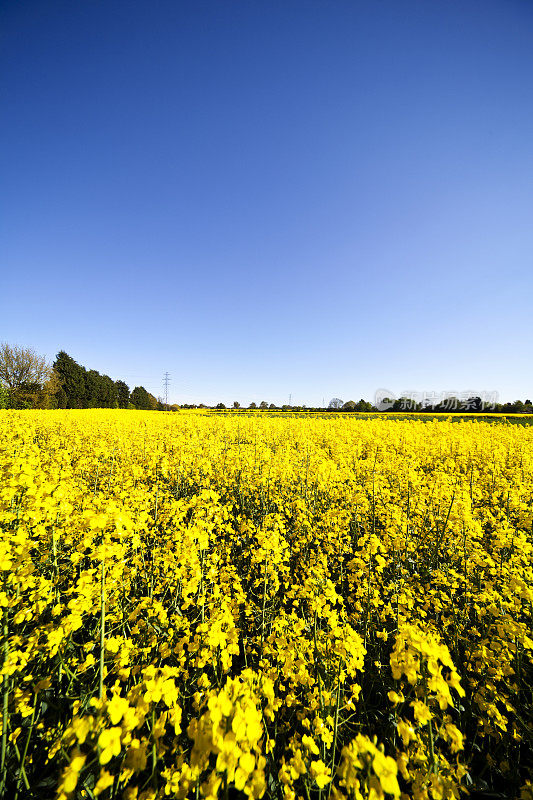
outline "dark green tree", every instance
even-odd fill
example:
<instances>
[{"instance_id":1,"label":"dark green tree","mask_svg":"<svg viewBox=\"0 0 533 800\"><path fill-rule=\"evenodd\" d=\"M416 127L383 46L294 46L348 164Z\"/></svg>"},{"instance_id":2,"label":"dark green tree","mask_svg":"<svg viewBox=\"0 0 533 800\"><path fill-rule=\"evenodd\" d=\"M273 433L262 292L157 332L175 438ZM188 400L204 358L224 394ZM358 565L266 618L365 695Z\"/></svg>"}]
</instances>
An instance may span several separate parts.
<instances>
[{"instance_id":1,"label":"dark green tree","mask_svg":"<svg viewBox=\"0 0 533 800\"><path fill-rule=\"evenodd\" d=\"M67 397L65 391L61 385L55 396L55 403L57 408L65 409L67 406Z\"/></svg>"},{"instance_id":2,"label":"dark green tree","mask_svg":"<svg viewBox=\"0 0 533 800\"><path fill-rule=\"evenodd\" d=\"M95 408L102 407L102 395L101 376L99 372L91 369L85 372L85 391L86 407L91 408Z\"/></svg>"},{"instance_id":3,"label":"dark green tree","mask_svg":"<svg viewBox=\"0 0 533 800\"><path fill-rule=\"evenodd\" d=\"M158 408L158 401L156 397L152 394L148 392L148 396L150 405L150 409L148 410L157 410Z\"/></svg>"},{"instance_id":4,"label":"dark green tree","mask_svg":"<svg viewBox=\"0 0 533 800\"><path fill-rule=\"evenodd\" d=\"M100 381L100 389L101 407L110 408L118 408L118 396L116 384L108 375L102 375Z\"/></svg>"},{"instance_id":5,"label":"dark green tree","mask_svg":"<svg viewBox=\"0 0 533 800\"><path fill-rule=\"evenodd\" d=\"M370 402L365 400L361 398L356 404L354 410L358 412L370 412L374 410L374 408Z\"/></svg>"},{"instance_id":6,"label":"dark green tree","mask_svg":"<svg viewBox=\"0 0 533 800\"><path fill-rule=\"evenodd\" d=\"M396 412L413 412L419 410L419 406L414 399L407 397L400 397L394 401L390 410Z\"/></svg>"},{"instance_id":7,"label":"dark green tree","mask_svg":"<svg viewBox=\"0 0 533 800\"><path fill-rule=\"evenodd\" d=\"M127 409L130 396L130 391L128 386L125 382L121 380L117 380L115 383L117 393L117 397L118 407L122 409Z\"/></svg>"},{"instance_id":8,"label":"dark green tree","mask_svg":"<svg viewBox=\"0 0 533 800\"><path fill-rule=\"evenodd\" d=\"M86 407L87 401L86 397L85 374L85 369L80 365L64 351L60 351L57 355L53 366L66 397L66 408L81 408Z\"/></svg>"},{"instance_id":9,"label":"dark green tree","mask_svg":"<svg viewBox=\"0 0 533 800\"><path fill-rule=\"evenodd\" d=\"M483 406L481 398L477 396L473 396L468 399L465 404L465 411L472 413L479 413L483 410L482 406Z\"/></svg>"},{"instance_id":10,"label":"dark green tree","mask_svg":"<svg viewBox=\"0 0 533 800\"><path fill-rule=\"evenodd\" d=\"M151 410L153 406L152 405L151 396L143 386L139 386L134 388L130 396L130 401L136 409L141 410ZM157 405L157 399L156 402Z\"/></svg>"}]
</instances>

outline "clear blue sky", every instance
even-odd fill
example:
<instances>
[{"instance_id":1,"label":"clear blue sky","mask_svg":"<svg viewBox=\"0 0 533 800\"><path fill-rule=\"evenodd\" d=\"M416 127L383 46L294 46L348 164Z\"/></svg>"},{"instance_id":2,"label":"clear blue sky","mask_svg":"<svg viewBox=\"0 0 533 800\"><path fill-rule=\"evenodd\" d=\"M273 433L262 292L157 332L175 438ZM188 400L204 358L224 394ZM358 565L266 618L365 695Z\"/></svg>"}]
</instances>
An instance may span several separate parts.
<instances>
[{"instance_id":1,"label":"clear blue sky","mask_svg":"<svg viewBox=\"0 0 533 800\"><path fill-rule=\"evenodd\" d=\"M5 0L1 5L1 237L0 340L31 346L52 358L62 348L84 365L161 395L163 371L172 373L170 400L179 402L258 401L316 404L333 397L372 399L375 390L498 390L502 399L532 398L533 206L533 3L529 0L279 0Z\"/></svg>"}]
</instances>

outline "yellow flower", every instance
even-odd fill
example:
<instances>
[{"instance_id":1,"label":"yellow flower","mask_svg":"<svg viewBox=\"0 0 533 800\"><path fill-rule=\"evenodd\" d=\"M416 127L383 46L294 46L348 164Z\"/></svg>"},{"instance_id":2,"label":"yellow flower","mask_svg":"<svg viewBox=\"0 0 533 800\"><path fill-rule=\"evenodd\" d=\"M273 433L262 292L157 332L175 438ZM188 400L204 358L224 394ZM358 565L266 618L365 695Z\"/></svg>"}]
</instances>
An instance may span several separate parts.
<instances>
[{"instance_id":1,"label":"yellow flower","mask_svg":"<svg viewBox=\"0 0 533 800\"><path fill-rule=\"evenodd\" d=\"M433 717L433 716L426 704L421 701L413 701L409 704L413 707L415 719L423 726L427 724Z\"/></svg>"},{"instance_id":2,"label":"yellow flower","mask_svg":"<svg viewBox=\"0 0 533 800\"><path fill-rule=\"evenodd\" d=\"M106 709L112 725L116 726L129 709L129 704L127 700L115 694L108 704Z\"/></svg>"},{"instance_id":3,"label":"yellow flower","mask_svg":"<svg viewBox=\"0 0 533 800\"><path fill-rule=\"evenodd\" d=\"M298 748L290 760L289 764L291 777L295 780L301 775L305 774L307 772L307 768L300 749Z\"/></svg>"},{"instance_id":4,"label":"yellow flower","mask_svg":"<svg viewBox=\"0 0 533 800\"><path fill-rule=\"evenodd\" d=\"M448 722L445 726L445 730L448 740L450 743L450 748L453 754L464 749L463 743L464 739L463 735L456 726Z\"/></svg>"},{"instance_id":5,"label":"yellow flower","mask_svg":"<svg viewBox=\"0 0 533 800\"><path fill-rule=\"evenodd\" d=\"M135 772L141 772L145 769L147 761L146 748L146 743L142 743L137 739L133 739L127 749L125 762L127 767Z\"/></svg>"},{"instance_id":6,"label":"yellow flower","mask_svg":"<svg viewBox=\"0 0 533 800\"><path fill-rule=\"evenodd\" d=\"M79 744L84 744L91 729L94 721L92 716L85 716L72 719L71 727Z\"/></svg>"},{"instance_id":7,"label":"yellow flower","mask_svg":"<svg viewBox=\"0 0 533 800\"><path fill-rule=\"evenodd\" d=\"M305 748L314 755L318 755L320 751L314 740L308 735L304 734L302 737L302 743Z\"/></svg>"},{"instance_id":8,"label":"yellow flower","mask_svg":"<svg viewBox=\"0 0 533 800\"><path fill-rule=\"evenodd\" d=\"M114 776L109 773L105 770L101 770L99 778L93 790L93 795L98 796L108 788L113 785L114 781Z\"/></svg>"},{"instance_id":9,"label":"yellow flower","mask_svg":"<svg viewBox=\"0 0 533 800\"><path fill-rule=\"evenodd\" d=\"M404 746L407 747L410 741L416 741L416 735L414 730L412 726L404 720L399 720L397 723L397 729L402 739Z\"/></svg>"},{"instance_id":10,"label":"yellow flower","mask_svg":"<svg viewBox=\"0 0 533 800\"><path fill-rule=\"evenodd\" d=\"M372 763L372 768L378 778L384 792L391 794L395 797L400 797L400 790L397 778L397 765L394 759L385 755L378 750L375 754Z\"/></svg>"},{"instance_id":11,"label":"yellow flower","mask_svg":"<svg viewBox=\"0 0 533 800\"><path fill-rule=\"evenodd\" d=\"M392 690L388 692L388 697L390 701L396 705L402 702L404 702L404 696L402 692L398 693Z\"/></svg>"},{"instance_id":12,"label":"yellow flower","mask_svg":"<svg viewBox=\"0 0 533 800\"><path fill-rule=\"evenodd\" d=\"M76 788L78 782L79 774L83 768L87 757L77 749L73 753L70 763L63 773L62 781L60 789L65 792L66 796L72 794Z\"/></svg>"},{"instance_id":13,"label":"yellow flower","mask_svg":"<svg viewBox=\"0 0 533 800\"><path fill-rule=\"evenodd\" d=\"M119 756L121 749L121 736L122 730L118 727L111 728L101 732L98 738L98 746L100 750L99 760L101 764L107 764L113 756Z\"/></svg>"},{"instance_id":14,"label":"yellow flower","mask_svg":"<svg viewBox=\"0 0 533 800\"><path fill-rule=\"evenodd\" d=\"M324 788L331 780L330 774L331 770L324 764L322 760L311 761L310 768L310 773L320 789Z\"/></svg>"},{"instance_id":15,"label":"yellow flower","mask_svg":"<svg viewBox=\"0 0 533 800\"><path fill-rule=\"evenodd\" d=\"M161 688L162 698L166 705L170 708L178 703L178 691L176 687L175 680L170 678L162 682Z\"/></svg>"},{"instance_id":16,"label":"yellow flower","mask_svg":"<svg viewBox=\"0 0 533 800\"><path fill-rule=\"evenodd\" d=\"M533 786L531 781L527 780L525 784L521 787L520 794L520 800L533 800Z\"/></svg>"},{"instance_id":17,"label":"yellow flower","mask_svg":"<svg viewBox=\"0 0 533 800\"><path fill-rule=\"evenodd\" d=\"M239 763L240 767L244 770L247 775L253 772L255 768L256 760L252 753L248 752L242 754L239 759Z\"/></svg>"}]
</instances>

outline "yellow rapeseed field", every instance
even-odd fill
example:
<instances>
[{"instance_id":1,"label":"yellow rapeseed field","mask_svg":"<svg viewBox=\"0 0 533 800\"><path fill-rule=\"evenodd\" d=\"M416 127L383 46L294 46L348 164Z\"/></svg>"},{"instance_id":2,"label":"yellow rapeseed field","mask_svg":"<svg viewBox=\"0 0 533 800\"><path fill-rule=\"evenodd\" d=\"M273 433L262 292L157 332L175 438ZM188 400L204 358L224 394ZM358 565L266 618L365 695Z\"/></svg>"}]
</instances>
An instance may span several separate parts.
<instances>
[{"instance_id":1,"label":"yellow rapeseed field","mask_svg":"<svg viewBox=\"0 0 533 800\"><path fill-rule=\"evenodd\" d=\"M195 798L359 799L460 797L463 790L494 791L504 797L533 798L532 608L533 598L533 427L488 423L292 416L91 411L0 412L0 468L2 655L0 796L12 798Z\"/></svg>"}]
</instances>

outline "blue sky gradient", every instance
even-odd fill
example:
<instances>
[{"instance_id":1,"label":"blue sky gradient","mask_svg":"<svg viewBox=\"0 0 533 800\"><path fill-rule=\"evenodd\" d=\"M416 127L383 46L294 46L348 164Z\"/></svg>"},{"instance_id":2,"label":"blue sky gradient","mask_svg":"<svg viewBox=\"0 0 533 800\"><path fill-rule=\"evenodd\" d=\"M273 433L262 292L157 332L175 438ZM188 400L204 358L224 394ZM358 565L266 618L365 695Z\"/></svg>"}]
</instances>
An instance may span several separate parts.
<instances>
[{"instance_id":1,"label":"blue sky gradient","mask_svg":"<svg viewBox=\"0 0 533 800\"><path fill-rule=\"evenodd\" d=\"M376 389L432 391L498 391L502 400L532 398L531 337L533 278L533 4L528 0L211 0L7 0L0 6L2 174L0 340L31 346L52 358L62 348L84 365L162 395L163 371L171 372L171 402L261 401L315 405L332 397L372 399Z\"/></svg>"}]
</instances>

